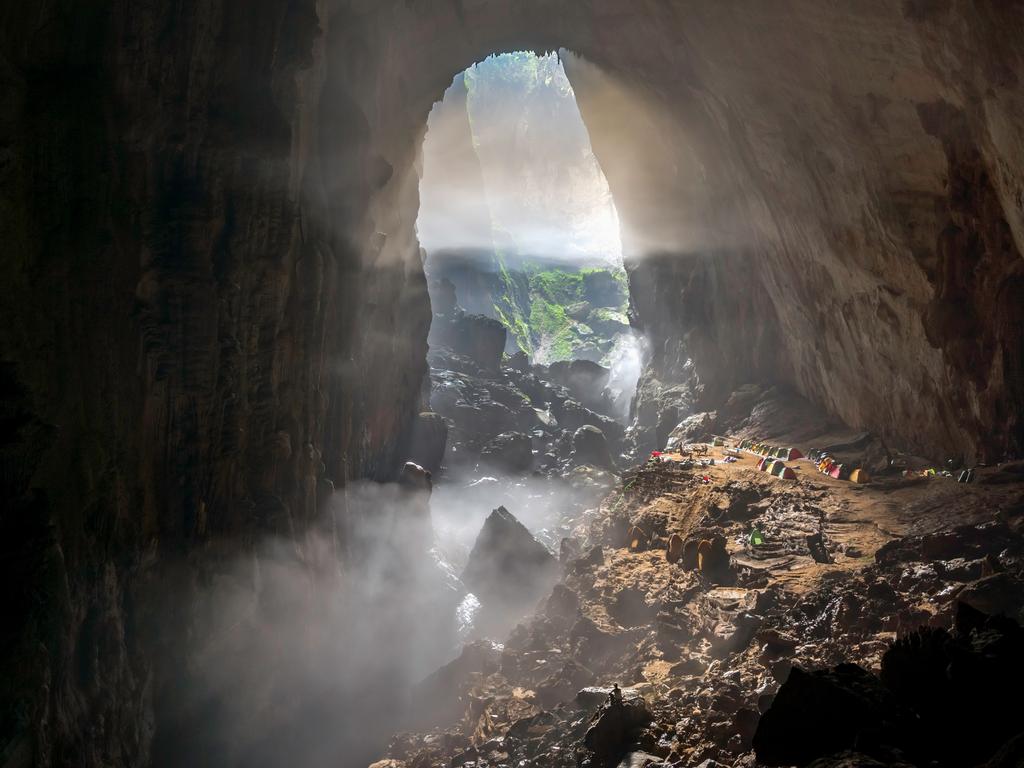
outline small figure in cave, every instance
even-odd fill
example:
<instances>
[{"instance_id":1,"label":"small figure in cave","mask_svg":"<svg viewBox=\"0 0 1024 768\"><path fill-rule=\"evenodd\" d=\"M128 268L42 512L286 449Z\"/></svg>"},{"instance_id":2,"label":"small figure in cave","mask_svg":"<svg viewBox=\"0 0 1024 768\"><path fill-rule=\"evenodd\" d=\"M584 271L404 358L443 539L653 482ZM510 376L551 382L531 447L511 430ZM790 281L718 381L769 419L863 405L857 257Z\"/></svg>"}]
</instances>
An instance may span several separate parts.
<instances>
[{"instance_id":1,"label":"small figure in cave","mask_svg":"<svg viewBox=\"0 0 1024 768\"><path fill-rule=\"evenodd\" d=\"M622 707L623 699L621 690L617 683L613 683L613 687L608 696L608 705L611 707Z\"/></svg>"}]
</instances>

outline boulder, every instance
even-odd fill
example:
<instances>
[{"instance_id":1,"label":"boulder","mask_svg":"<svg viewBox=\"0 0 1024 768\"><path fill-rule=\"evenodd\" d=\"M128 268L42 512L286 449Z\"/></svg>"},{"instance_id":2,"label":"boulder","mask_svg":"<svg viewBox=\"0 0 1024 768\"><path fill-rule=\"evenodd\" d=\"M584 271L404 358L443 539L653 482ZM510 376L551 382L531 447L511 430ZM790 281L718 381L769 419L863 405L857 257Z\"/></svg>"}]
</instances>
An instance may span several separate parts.
<instances>
[{"instance_id":1,"label":"boulder","mask_svg":"<svg viewBox=\"0 0 1024 768\"><path fill-rule=\"evenodd\" d=\"M665 446L678 447L688 443L705 441L711 437L712 433L718 426L718 413L713 411L692 414L677 424L669 433Z\"/></svg>"},{"instance_id":2,"label":"boulder","mask_svg":"<svg viewBox=\"0 0 1024 768\"><path fill-rule=\"evenodd\" d=\"M981 578L965 586L957 596L958 600L983 613L995 615L1002 614L1017 620L1024 617L1024 581L1010 573L1002 572Z\"/></svg>"},{"instance_id":3,"label":"boulder","mask_svg":"<svg viewBox=\"0 0 1024 768\"><path fill-rule=\"evenodd\" d=\"M508 356L506 363L506 368L523 373L529 372L530 367L530 362L528 356L521 349Z\"/></svg>"},{"instance_id":4,"label":"boulder","mask_svg":"<svg viewBox=\"0 0 1024 768\"><path fill-rule=\"evenodd\" d=\"M653 719L644 699L637 694L630 696L623 690L621 703L605 703L595 715L584 739L585 746L599 757L605 758L619 754L628 746L632 731L645 725Z\"/></svg>"},{"instance_id":5,"label":"boulder","mask_svg":"<svg viewBox=\"0 0 1024 768\"><path fill-rule=\"evenodd\" d=\"M601 413L609 413L610 405L606 392L610 376L611 370L589 360L577 359L570 361L554 362L548 368L548 376L549 380L566 388L573 397L589 408Z\"/></svg>"},{"instance_id":6,"label":"boulder","mask_svg":"<svg viewBox=\"0 0 1024 768\"><path fill-rule=\"evenodd\" d=\"M495 372L499 370L506 344L507 330L498 320L481 315L467 314L456 308L449 317L435 316L429 337L430 346L441 346L448 347L456 353L470 358L485 370Z\"/></svg>"},{"instance_id":7,"label":"boulder","mask_svg":"<svg viewBox=\"0 0 1024 768\"><path fill-rule=\"evenodd\" d=\"M528 435L518 432L506 432L496 436L485 445L481 452L481 458L487 463L495 468L510 472L522 472L530 469L533 464L532 441Z\"/></svg>"},{"instance_id":8,"label":"boulder","mask_svg":"<svg viewBox=\"0 0 1024 768\"><path fill-rule=\"evenodd\" d=\"M576 465L587 464L607 469L615 470L615 465L610 452L603 431L591 425L584 425L577 429L573 435L572 442L572 459Z\"/></svg>"},{"instance_id":9,"label":"boulder","mask_svg":"<svg viewBox=\"0 0 1024 768\"><path fill-rule=\"evenodd\" d=\"M399 484L405 490L409 492L425 492L428 498L432 490L432 473L422 466L412 461L406 461L403 466L399 476ZM427 513L429 517L429 509Z\"/></svg>"},{"instance_id":10,"label":"boulder","mask_svg":"<svg viewBox=\"0 0 1024 768\"><path fill-rule=\"evenodd\" d=\"M499 507L490 514L476 540L461 578L464 584L484 602L520 605L536 601L549 590L557 577L558 565L556 558L504 507Z\"/></svg>"}]
</instances>

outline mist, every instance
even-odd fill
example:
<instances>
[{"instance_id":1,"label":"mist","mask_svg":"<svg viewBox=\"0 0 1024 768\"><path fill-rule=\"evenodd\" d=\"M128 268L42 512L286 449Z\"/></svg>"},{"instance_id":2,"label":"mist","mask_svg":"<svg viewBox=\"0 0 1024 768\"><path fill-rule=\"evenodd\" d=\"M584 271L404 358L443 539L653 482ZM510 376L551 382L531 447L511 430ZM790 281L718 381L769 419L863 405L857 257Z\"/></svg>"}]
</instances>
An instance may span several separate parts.
<instances>
[{"instance_id":1,"label":"mist","mask_svg":"<svg viewBox=\"0 0 1024 768\"><path fill-rule=\"evenodd\" d=\"M406 723L417 684L459 654L463 643L486 636L498 642L533 606L505 615L495 615L461 584L458 577L484 520L494 507L504 504L557 556L559 539L571 532L574 518L594 496L558 479L512 478L485 470L478 479L442 480L432 493L396 483L358 482L335 492L326 517L300 542L268 537L216 574L197 598L191 622L202 628L167 713L171 733L202 728L201 754L175 754L182 764L232 766L324 766L363 768L379 756L389 738ZM477 625L482 609L487 616L487 632Z\"/></svg>"},{"instance_id":2,"label":"mist","mask_svg":"<svg viewBox=\"0 0 1024 768\"><path fill-rule=\"evenodd\" d=\"M365 767L400 723L412 685L458 653L455 608L464 596L458 581L434 560L427 493L398 485L360 482L338 491L331 499L329 518L299 544L271 537L260 542L248 556L238 558L213 578L201 595L191 620L204 631L194 633L199 638L167 717L181 730L197 724L207 736L198 754L180 755L181 764L268 766L283 765ZM326 532L335 525L346 530L340 562L334 537Z\"/></svg>"}]
</instances>

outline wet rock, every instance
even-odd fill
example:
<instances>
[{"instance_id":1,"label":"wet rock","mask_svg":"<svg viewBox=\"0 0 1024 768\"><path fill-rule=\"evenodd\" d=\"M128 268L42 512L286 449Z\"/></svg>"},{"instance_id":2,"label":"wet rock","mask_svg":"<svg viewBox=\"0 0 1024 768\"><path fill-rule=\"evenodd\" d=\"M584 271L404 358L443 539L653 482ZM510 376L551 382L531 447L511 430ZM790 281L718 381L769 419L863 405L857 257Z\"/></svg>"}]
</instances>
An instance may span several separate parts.
<instances>
[{"instance_id":1,"label":"wet rock","mask_svg":"<svg viewBox=\"0 0 1024 768\"><path fill-rule=\"evenodd\" d=\"M572 399L566 399L560 402L556 402L552 409L561 427L571 430L587 425L596 427L602 431L608 441L612 444L619 444L623 438L624 432L624 426L613 419L599 414Z\"/></svg>"},{"instance_id":2,"label":"wet rock","mask_svg":"<svg viewBox=\"0 0 1024 768\"><path fill-rule=\"evenodd\" d=\"M601 429L591 425L584 425L576 430L573 435L572 444L573 450L572 457L575 464L587 464L606 469L615 469L615 464L613 460L604 434Z\"/></svg>"},{"instance_id":3,"label":"wet rock","mask_svg":"<svg viewBox=\"0 0 1024 768\"><path fill-rule=\"evenodd\" d=\"M621 290L621 285L609 270L595 270L583 273L583 278L585 293L591 303L603 307L613 307L618 306L622 299Z\"/></svg>"},{"instance_id":4,"label":"wet rock","mask_svg":"<svg viewBox=\"0 0 1024 768\"><path fill-rule=\"evenodd\" d=\"M489 465L501 470L512 472L522 472L531 468L533 464L532 441L528 435L518 432L507 432L498 435L487 443L481 451L481 458Z\"/></svg>"},{"instance_id":5,"label":"wet rock","mask_svg":"<svg viewBox=\"0 0 1024 768\"><path fill-rule=\"evenodd\" d=\"M477 538L462 576L462 581L483 601L493 600L502 603L520 604L534 601L550 588L557 576L557 560L506 508L500 507L492 511Z\"/></svg>"},{"instance_id":6,"label":"wet rock","mask_svg":"<svg viewBox=\"0 0 1024 768\"><path fill-rule=\"evenodd\" d=\"M697 676L701 676L705 674L708 665L700 660L691 656L673 665L670 671L674 677Z\"/></svg>"}]
</instances>

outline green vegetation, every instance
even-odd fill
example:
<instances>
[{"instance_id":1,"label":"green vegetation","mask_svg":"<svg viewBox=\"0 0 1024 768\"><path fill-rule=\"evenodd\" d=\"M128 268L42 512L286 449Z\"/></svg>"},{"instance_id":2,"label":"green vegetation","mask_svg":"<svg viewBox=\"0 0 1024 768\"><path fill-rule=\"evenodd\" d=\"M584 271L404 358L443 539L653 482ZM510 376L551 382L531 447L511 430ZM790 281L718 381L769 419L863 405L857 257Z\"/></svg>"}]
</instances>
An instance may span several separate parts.
<instances>
[{"instance_id":1,"label":"green vegetation","mask_svg":"<svg viewBox=\"0 0 1024 768\"><path fill-rule=\"evenodd\" d=\"M529 183L517 205L490 206L491 242L498 280L490 284L493 313L508 330L511 341L539 364L582 357L600 361L611 351L617 335L629 324L625 316L628 299L626 275L622 268L561 266L557 261L531 259L529 246L517 241L515 225L526 211L543 215L537 204L551 197L530 192ZM539 130L557 113L570 130L580 133L564 146L589 148L589 140L575 104L575 97L557 56L522 51L490 57L464 71L462 78L473 146L480 160L486 187L489 173L496 173L498 179L550 180L550 175L521 176L504 169L501 148L519 145L516 136L524 129ZM496 123L492 115L500 106L511 119ZM602 258L610 257L615 249L599 249Z\"/></svg>"},{"instance_id":2,"label":"green vegetation","mask_svg":"<svg viewBox=\"0 0 1024 768\"><path fill-rule=\"evenodd\" d=\"M545 363L582 357L600 360L611 350L616 335L625 330L629 323L625 313L628 302L625 273L622 269L554 267L549 264L541 265L526 259L511 271L501 256L497 259L500 288L494 307L496 316L508 329L517 346L538 362Z\"/></svg>"}]
</instances>

